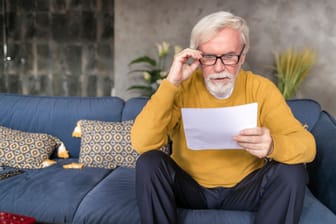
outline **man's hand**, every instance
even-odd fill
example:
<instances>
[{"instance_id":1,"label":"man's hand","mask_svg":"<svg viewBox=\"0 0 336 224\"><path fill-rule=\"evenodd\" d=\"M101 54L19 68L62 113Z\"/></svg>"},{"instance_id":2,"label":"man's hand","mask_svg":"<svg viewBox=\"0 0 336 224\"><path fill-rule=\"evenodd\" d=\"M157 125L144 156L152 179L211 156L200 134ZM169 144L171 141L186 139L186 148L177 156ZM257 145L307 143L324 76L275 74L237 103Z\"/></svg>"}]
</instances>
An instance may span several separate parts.
<instances>
[{"instance_id":1,"label":"man's hand","mask_svg":"<svg viewBox=\"0 0 336 224\"><path fill-rule=\"evenodd\" d=\"M260 158L263 158L269 155L273 150L273 142L269 129L268 129L264 127L259 127L255 128L245 129L240 132L239 135L235 136L234 139L240 146L253 155Z\"/></svg>"},{"instance_id":2,"label":"man's hand","mask_svg":"<svg viewBox=\"0 0 336 224\"><path fill-rule=\"evenodd\" d=\"M191 74L196 70L200 63L199 60L202 56L202 52L188 48L183 50L174 56L174 59L167 77L167 80L173 84L177 86L185 80L190 77Z\"/></svg>"}]
</instances>

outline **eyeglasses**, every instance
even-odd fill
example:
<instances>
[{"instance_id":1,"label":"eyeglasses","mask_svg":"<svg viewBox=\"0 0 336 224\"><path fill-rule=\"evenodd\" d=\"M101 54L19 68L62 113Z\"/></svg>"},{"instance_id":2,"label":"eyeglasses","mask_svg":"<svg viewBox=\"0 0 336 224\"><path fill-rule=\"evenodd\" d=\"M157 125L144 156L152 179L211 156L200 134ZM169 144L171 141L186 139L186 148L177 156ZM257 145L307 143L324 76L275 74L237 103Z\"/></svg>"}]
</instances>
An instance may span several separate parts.
<instances>
[{"instance_id":1,"label":"eyeglasses","mask_svg":"<svg viewBox=\"0 0 336 224\"><path fill-rule=\"evenodd\" d=\"M243 53L245 46L245 44L244 44L241 51L238 55L229 53L230 54L225 54L217 56L217 55L208 54L204 54L202 58L199 60L201 64L207 66L211 66L216 64L219 58L223 65L236 65L239 63L241 56Z\"/></svg>"}]
</instances>

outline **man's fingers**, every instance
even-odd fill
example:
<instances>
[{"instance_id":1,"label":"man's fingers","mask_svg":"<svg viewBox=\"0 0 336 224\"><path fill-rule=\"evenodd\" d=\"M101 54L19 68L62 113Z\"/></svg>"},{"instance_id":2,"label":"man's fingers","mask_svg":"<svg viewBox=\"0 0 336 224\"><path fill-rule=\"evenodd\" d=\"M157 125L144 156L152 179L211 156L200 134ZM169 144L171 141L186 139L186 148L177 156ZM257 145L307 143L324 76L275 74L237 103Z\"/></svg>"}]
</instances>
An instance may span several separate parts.
<instances>
[{"instance_id":1,"label":"man's fingers","mask_svg":"<svg viewBox=\"0 0 336 224\"><path fill-rule=\"evenodd\" d=\"M202 52L188 48L183 50L182 51L175 55L175 58L182 60L181 62L185 64L189 64L189 65L194 63L194 62L199 60L202 56Z\"/></svg>"},{"instance_id":2,"label":"man's fingers","mask_svg":"<svg viewBox=\"0 0 336 224\"><path fill-rule=\"evenodd\" d=\"M239 134L242 135L249 135L247 136L254 135L260 135L264 134L265 130L263 128L259 127L255 128L250 128L241 130Z\"/></svg>"}]
</instances>

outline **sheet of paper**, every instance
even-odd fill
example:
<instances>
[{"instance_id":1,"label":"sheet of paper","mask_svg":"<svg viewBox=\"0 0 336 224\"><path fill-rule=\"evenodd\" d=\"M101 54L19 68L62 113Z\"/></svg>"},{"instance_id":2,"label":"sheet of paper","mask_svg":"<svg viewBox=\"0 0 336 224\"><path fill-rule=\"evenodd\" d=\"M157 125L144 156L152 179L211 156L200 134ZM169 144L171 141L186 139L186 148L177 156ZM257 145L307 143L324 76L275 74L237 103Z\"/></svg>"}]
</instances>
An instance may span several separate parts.
<instances>
[{"instance_id":1,"label":"sheet of paper","mask_svg":"<svg viewBox=\"0 0 336 224\"><path fill-rule=\"evenodd\" d=\"M232 138L239 133L243 129L257 127L257 115L258 103L252 103L243 105L230 107L218 108L182 108L182 116L186 139L188 148L195 150L214 149L242 149Z\"/></svg>"}]
</instances>

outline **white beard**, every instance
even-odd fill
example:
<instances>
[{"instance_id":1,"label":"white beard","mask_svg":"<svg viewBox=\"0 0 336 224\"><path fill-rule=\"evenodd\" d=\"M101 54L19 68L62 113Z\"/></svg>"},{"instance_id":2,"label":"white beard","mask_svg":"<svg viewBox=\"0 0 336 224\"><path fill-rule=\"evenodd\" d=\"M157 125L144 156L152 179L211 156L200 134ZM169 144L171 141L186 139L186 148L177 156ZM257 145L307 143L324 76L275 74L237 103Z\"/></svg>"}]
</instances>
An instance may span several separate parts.
<instances>
[{"instance_id":1,"label":"white beard","mask_svg":"<svg viewBox=\"0 0 336 224\"><path fill-rule=\"evenodd\" d=\"M231 96L231 95L233 91L236 78L236 76L232 74L225 71L224 72L211 74L205 79L205 84L209 92L215 97L219 99L225 99ZM217 78L229 78L229 82L227 83L219 82L215 82L211 80L215 79Z\"/></svg>"}]
</instances>

